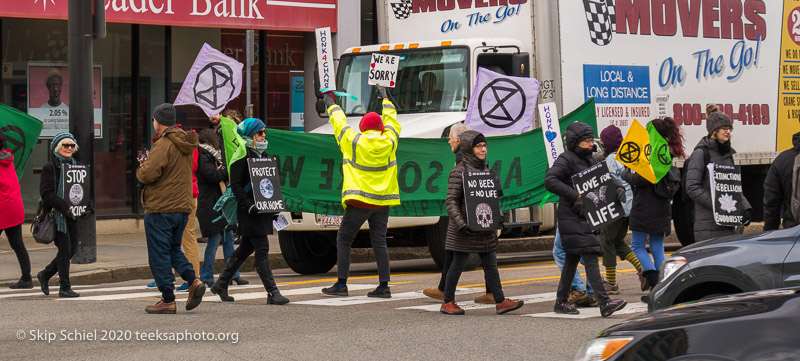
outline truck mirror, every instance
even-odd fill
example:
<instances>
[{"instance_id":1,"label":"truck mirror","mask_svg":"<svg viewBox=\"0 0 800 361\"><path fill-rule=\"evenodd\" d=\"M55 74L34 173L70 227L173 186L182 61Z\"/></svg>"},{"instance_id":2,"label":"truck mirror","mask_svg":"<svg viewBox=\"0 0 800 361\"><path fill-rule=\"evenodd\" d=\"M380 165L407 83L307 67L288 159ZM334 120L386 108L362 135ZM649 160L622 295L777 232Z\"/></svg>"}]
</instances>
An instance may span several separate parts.
<instances>
[{"instance_id":1,"label":"truck mirror","mask_svg":"<svg viewBox=\"0 0 800 361\"><path fill-rule=\"evenodd\" d=\"M327 117L327 113L324 101L323 99L317 99L315 103L315 107L318 114L322 117Z\"/></svg>"},{"instance_id":2,"label":"truck mirror","mask_svg":"<svg viewBox=\"0 0 800 361\"><path fill-rule=\"evenodd\" d=\"M509 75L523 77L530 77L530 73L529 64L530 64L529 59L530 58L528 53L523 52L519 53L512 54L511 61L511 66L512 74Z\"/></svg>"}]
</instances>

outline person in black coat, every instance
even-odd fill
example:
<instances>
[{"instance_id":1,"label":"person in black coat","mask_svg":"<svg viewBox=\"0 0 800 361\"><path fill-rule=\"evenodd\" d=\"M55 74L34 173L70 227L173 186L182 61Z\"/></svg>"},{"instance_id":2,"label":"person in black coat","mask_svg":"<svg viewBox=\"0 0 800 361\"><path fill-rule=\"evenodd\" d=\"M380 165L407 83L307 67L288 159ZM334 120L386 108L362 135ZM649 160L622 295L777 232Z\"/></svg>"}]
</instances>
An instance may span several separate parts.
<instances>
[{"instance_id":1,"label":"person in black coat","mask_svg":"<svg viewBox=\"0 0 800 361\"><path fill-rule=\"evenodd\" d=\"M608 299L599 269L598 257L604 253L597 237L592 231L584 216L581 197L572 182L572 176L599 162L593 155L593 139L594 130L587 123L575 122L566 127L566 142L567 150L558 157L551 168L547 172L545 178L546 190L560 197L557 214L562 244L566 255L557 292L557 298L554 308L555 313L576 314L580 313L573 305L567 302L572 282L580 259L584 260L587 278L593 288L599 304L602 316L606 317L625 307L626 301L619 299ZM619 184L617 195L624 200L624 187Z\"/></svg>"},{"instance_id":2,"label":"person in black coat","mask_svg":"<svg viewBox=\"0 0 800 361\"><path fill-rule=\"evenodd\" d=\"M230 187L235 196L238 203L237 214L239 225L239 233L243 236L240 244L230 257L216 282L211 286L211 292L220 296L222 301L231 302L235 299L228 295L228 285L247 257L255 252L255 268L268 294L267 304L286 304L290 301L282 296L278 289L268 262L269 245L267 236L272 233L272 224L273 214L261 214L256 210L247 161L248 158L261 158L269 156L266 152L267 144L265 140L265 124L260 119L248 118L238 125L237 131L246 141L247 156L235 161L230 165Z\"/></svg>"},{"instance_id":3,"label":"person in black coat","mask_svg":"<svg viewBox=\"0 0 800 361\"><path fill-rule=\"evenodd\" d=\"M793 188L792 179L794 175L794 164L795 158L800 152L800 132L793 134L792 141L792 148L785 150L778 155L770 167L764 183L764 231L780 229L782 220L783 229L794 227L798 224L790 209L792 190Z\"/></svg>"},{"instance_id":4,"label":"person in black coat","mask_svg":"<svg viewBox=\"0 0 800 361\"><path fill-rule=\"evenodd\" d=\"M58 251L56 256L37 276L42 291L45 295L49 295L49 287L48 283L51 277L58 273L60 286L59 297L78 298L79 294L72 290L69 278L69 271L72 258L78 246L78 230L77 217L86 218L93 212L90 208L80 214L73 214L70 208L70 204L64 197L64 191L61 179L61 169L64 164L78 164L72 155L79 149L76 140L70 133L62 132L55 136L51 144L51 152L53 157L43 166L40 181L40 194L45 212L53 211L54 219L57 231L55 241Z\"/></svg>"}]
</instances>

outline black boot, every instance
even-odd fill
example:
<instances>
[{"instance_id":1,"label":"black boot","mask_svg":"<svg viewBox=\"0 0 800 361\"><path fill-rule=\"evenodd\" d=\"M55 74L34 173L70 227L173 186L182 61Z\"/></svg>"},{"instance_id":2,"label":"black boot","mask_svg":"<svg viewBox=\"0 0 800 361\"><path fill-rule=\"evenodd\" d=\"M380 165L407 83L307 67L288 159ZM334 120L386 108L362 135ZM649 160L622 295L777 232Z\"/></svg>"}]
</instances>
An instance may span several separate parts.
<instances>
[{"instance_id":1,"label":"black boot","mask_svg":"<svg viewBox=\"0 0 800 361\"><path fill-rule=\"evenodd\" d=\"M648 286L648 290L652 290L657 284L659 280L659 272L655 270L647 270L649 271L644 271L643 274L647 281Z\"/></svg>"},{"instance_id":2,"label":"black boot","mask_svg":"<svg viewBox=\"0 0 800 361\"><path fill-rule=\"evenodd\" d=\"M10 289L32 289L33 287L33 283L29 275L27 279L23 278L21 279L17 282L9 286Z\"/></svg>"},{"instance_id":3,"label":"black boot","mask_svg":"<svg viewBox=\"0 0 800 361\"><path fill-rule=\"evenodd\" d=\"M62 298L75 298L80 296L80 295L72 290L70 285L61 285L59 292L59 297Z\"/></svg>"},{"instance_id":4,"label":"black boot","mask_svg":"<svg viewBox=\"0 0 800 361\"><path fill-rule=\"evenodd\" d=\"M228 284L242 264L245 260L231 256L222 271L218 278L210 288L210 291L214 294L218 295L223 302L234 302L234 298L228 295Z\"/></svg>"},{"instance_id":5,"label":"black boot","mask_svg":"<svg viewBox=\"0 0 800 361\"><path fill-rule=\"evenodd\" d=\"M44 295L49 295L49 284L48 286L49 279L50 278L45 275L45 270L41 271L37 274L37 279L40 283L40 288Z\"/></svg>"},{"instance_id":6,"label":"black boot","mask_svg":"<svg viewBox=\"0 0 800 361\"><path fill-rule=\"evenodd\" d=\"M272 272L266 260L255 264L256 270L268 294L267 303L270 304L282 305L290 302L288 299L281 295L274 280Z\"/></svg>"}]
</instances>

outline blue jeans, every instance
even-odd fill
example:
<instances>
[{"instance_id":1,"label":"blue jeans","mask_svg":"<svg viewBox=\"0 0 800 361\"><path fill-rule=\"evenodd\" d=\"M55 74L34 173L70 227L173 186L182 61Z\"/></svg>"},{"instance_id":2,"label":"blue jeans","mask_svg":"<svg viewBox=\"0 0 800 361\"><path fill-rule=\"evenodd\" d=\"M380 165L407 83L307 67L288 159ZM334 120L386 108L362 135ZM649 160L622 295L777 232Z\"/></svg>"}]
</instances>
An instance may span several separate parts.
<instances>
[{"instance_id":1,"label":"blue jeans","mask_svg":"<svg viewBox=\"0 0 800 361\"><path fill-rule=\"evenodd\" d=\"M165 303L175 301L172 268L176 270L184 281L190 284L197 278L192 266L187 259L181 249L183 232L188 220L188 213L145 213L144 220L150 270Z\"/></svg>"},{"instance_id":2,"label":"blue jeans","mask_svg":"<svg viewBox=\"0 0 800 361\"><path fill-rule=\"evenodd\" d=\"M661 236L657 236L649 234L643 232L633 231L631 241L631 248L641 264L643 271L647 271L652 270L659 271L662 264L665 258L663 242L665 237ZM650 257L645 246L649 236L650 250L652 254L652 260Z\"/></svg>"},{"instance_id":3,"label":"blue jeans","mask_svg":"<svg viewBox=\"0 0 800 361\"><path fill-rule=\"evenodd\" d=\"M206 245L203 264L200 273L200 280L209 283L214 282L213 267L215 260L218 247L224 234L223 247L223 252L224 260L226 263L230 255L234 250L233 240L234 236L232 228L227 230L216 234L209 237ZM233 278L239 278L240 276L239 272L237 271Z\"/></svg>"},{"instance_id":4,"label":"blue jeans","mask_svg":"<svg viewBox=\"0 0 800 361\"><path fill-rule=\"evenodd\" d=\"M557 228L556 231L553 249L553 257L560 271L563 269L566 254L562 246L560 233ZM588 282L584 287L584 283L581 277L579 272L575 272L575 275L571 287L572 288L578 291L587 291L587 295L593 295L594 293L590 284Z\"/></svg>"}]
</instances>

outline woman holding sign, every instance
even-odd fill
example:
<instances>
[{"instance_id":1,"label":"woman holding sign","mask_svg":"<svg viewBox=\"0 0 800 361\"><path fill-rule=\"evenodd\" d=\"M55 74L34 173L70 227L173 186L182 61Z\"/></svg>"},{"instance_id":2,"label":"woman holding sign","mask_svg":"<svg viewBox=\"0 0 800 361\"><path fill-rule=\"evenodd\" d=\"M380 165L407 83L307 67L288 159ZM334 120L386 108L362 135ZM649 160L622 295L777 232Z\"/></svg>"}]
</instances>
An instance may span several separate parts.
<instances>
[{"instance_id":1,"label":"woman holding sign","mask_svg":"<svg viewBox=\"0 0 800 361\"><path fill-rule=\"evenodd\" d=\"M255 252L255 268L268 294L267 303L281 305L289 303L289 300L281 295L278 289L268 262L269 245L267 236L272 233L272 214L259 212L256 208L251 183L247 159L268 157L266 151L268 143L265 139L265 124L260 119L248 118L237 126L237 132L246 140L246 157L231 162L230 168L230 187L235 196L238 203L237 214L239 225L239 231L242 236L240 244L230 256L217 280L210 289L212 293L219 295L221 300L227 302L233 302L234 298L228 295L228 285L247 257Z\"/></svg>"},{"instance_id":2,"label":"woman holding sign","mask_svg":"<svg viewBox=\"0 0 800 361\"><path fill-rule=\"evenodd\" d=\"M714 164L731 167L735 166L733 156L736 152L731 145L731 136L733 125L729 116L722 112L713 104L709 104L706 124L708 136L702 138L685 164L686 172L686 192L694 202L695 217L694 228L695 242L735 234L737 225L746 226L750 224L752 208L748 201L741 192L727 192L727 194L719 194L716 198L712 196L710 173L708 169L708 164ZM715 202L719 202L724 195L741 197L741 205L735 200L729 202L735 202L722 208L741 214L741 221L736 224L723 223L727 225L720 225L715 216ZM717 209L717 213L722 214L721 210Z\"/></svg>"},{"instance_id":3,"label":"woman holding sign","mask_svg":"<svg viewBox=\"0 0 800 361\"><path fill-rule=\"evenodd\" d=\"M479 172L490 171L486 161L487 145L485 137L481 133L471 130L463 132L460 138L460 150L462 154L462 160L458 162L450 174L446 202L445 202L449 219L445 249L453 252L453 259L446 277L443 303L440 308L440 312L451 315L459 315L464 314L464 310L455 303L455 290L459 279L466 266L470 253L479 253L485 276L486 284L494 298L497 314L503 314L518 309L523 306L523 301L509 299L504 296L497 267L496 252L498 241L495 231L481 232L472 232L467 225L467 219L463 179L463 174L467 172Z\"/></svg>"},{"instance_id":4,"label":"woman holding sign","mask_svg":"<svg viewBox=\"0 0 800 361\"><path fill-rule=\"evenodd\" d=\"M73 214L70 208L70 203L65 199L66 195L62 178L61 180L62 168L67 164L78 164L72 155L79 150L77 143L73 135L62 131L54 137L51 144L51 150L53 157L43 166L40 181L40 194L45 212L49 212L52 208L57 231L55 241L58 251L56 256L37 276L42 291L45 295L49 295L49 288L48 283L51 277L58 272L60 286L59 297L80 297L71 289L69 274L71 259L75 252L78 244L77 225L76 221L77 217L87 218L93 210L88 209L80 214Z\"/></svg>"}]
</instances>

